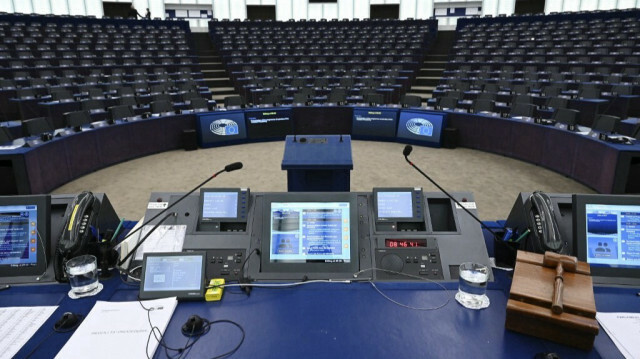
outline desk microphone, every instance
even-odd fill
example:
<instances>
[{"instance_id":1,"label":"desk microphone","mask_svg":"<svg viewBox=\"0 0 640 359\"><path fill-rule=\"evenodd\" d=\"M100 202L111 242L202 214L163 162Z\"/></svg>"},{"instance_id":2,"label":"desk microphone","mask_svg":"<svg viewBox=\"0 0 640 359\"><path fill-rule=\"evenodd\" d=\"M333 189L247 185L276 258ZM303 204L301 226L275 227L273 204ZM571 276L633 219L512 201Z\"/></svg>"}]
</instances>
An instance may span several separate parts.
<instances>
[{"instance_id":1,"label":"desk microphone","mask_svg":"<svg viewBox=\"0 0 640 359\"><path fill-rule=\"evenodd\" d=\"M403 154L407 163L415 169L426 178L448 197L452 200L461 208L467 213L485 229L489 231L494 237L494 239L498 238L497 234L489 227L487 226L479 219L464 206L460 203L451 195L444 189L439 185L425 173L414 164L408 158L413 149L411 145L406 145L403 151Z\"/></svg>"},{"instance_id":2,"label":"desk microphone","mask_svg":"<svg viewBox=\"0 0 640 359\"><path fill-rule=\"evenodd\" d=\"M166 212L174 206L183 200L188 196L223 172L230 172L244 168L242 162L235 162L225 166L222 170L218 171L188 192L181 197L176 201L144 223L135 230L127 234L123 240L123 241L130 237L135 233L154 220ZM173 212L168 216L164 218L147 234L143 240L139 241L135 248L133 249L137 249L142 243L159 225L161 223L172 215L177 217L177 213ZM118 262L118 266L120 266L136 251L132 250L122 259Z\"/></svg>"}]
</instances>

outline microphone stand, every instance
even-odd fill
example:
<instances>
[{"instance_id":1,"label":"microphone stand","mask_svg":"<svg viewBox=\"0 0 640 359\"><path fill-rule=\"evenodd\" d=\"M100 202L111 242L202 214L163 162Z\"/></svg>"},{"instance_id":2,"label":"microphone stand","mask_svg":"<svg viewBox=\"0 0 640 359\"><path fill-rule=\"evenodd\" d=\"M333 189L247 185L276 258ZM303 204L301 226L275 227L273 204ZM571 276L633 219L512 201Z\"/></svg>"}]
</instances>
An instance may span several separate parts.
<instances>
[{"instance_id":1,"label":"microphone stand","mask_svg":"<svg viewBox=\"0 0 640 359\"><path fill-rule=\"evenodd\" d=\"M415 169L433 184L442 192L449 198L455 202L459 206L485 229L491 233L494 237L494 239L498 239L497 233L492 230L491 228L486 225L478 218L458 201L450 194L419 168L412 162L407 158L412 151L412 146L408 145L404 148L403 154L407 163Z\"/></svg>"}]
</instances>

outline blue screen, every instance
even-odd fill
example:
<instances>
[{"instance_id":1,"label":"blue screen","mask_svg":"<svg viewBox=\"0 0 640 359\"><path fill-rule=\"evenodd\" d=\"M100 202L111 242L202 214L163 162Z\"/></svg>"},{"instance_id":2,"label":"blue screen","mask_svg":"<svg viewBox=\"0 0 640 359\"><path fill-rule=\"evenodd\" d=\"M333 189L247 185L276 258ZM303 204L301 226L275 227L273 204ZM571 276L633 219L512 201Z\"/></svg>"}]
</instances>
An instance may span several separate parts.
<instances>
[{"instance_id":1,"label":"blue screen","mask_svg":"<svg viewBox=\"0 0 640 359\"><path fill-rule=\"evenodd\" d=\"M397 138L409 140L412 142L423 144L429 144L440 147L441 142L441 133L445 125L446 114L414 111L401 111L398 122Z\"/></svg>"},{"instance_id":2,"label":"blue screen","mask_svg":"<svg viewBox=\"0 0 640 359\"><path fill-rule=\"evenodd\" d=\"M37 205L11 205L9 206L0 206L0 265L15 266L13 267L35 266L37 263L38 239L37 220Z\"/></svg>"},{"instance_id":3,"label":"blue screen","mask_svg":"<svg viewBox=\"0 0 640 359\"><path fill-rule=\"evenodd\" d=\"M616 205L586 204L586 210L587 262L594 266L630 268L640 268L640 205Z\"/></svg>"},{"instance_id":4,"label":"blue screen","mask_svg":"<svg viewBox=\"0 0 640 359\"><path fill-rule=\"evenodd\" d=\"M413 218L412 192L377 192L377 216L380 218Z\"/></svg>"},{"instance_id":5,"label":"blue screen","mask_svg":"<svg viewBox=\"0 0 640 359\"><path fill-rule=\"evenodd\" d=\"M221 218L237 218L238 214L237 215L238 193L236 192L203 192L202 219Z\"/></svg>"},{"instance_id":6,"label":"blue screen","mask_svg":"<svg viewBox=\"0 0 640 359\"><path fill-rule=\"evenodd\" d=\"M200 147L208 147L230 142L238 142L247 138L245 124L244 113L238 111L224 112L220 112L201 115L198 115L198 124L197 128Z\"/></svg>"},{"instance_id":7,"label":"blue screen","mask_svg":"<svg viewBox=\"0 0 640 359\"><path fill-rule=\"evenodd\" d=\"M176 291L199 290L203 279L202 266L203 256L199 255L190 255L187 254L178 256L150 256L146 258L144 289L146 291Z\"/></svg>"},{"instance_id":8,"label":"blue screen","mask_svg":"<svg viewBox=\"0 0 640 359\"><path fill-rule=\"evenodd\" d=\"M270 262L294 262L305 263L309 262L350 263L350 211L348 202L293 202L281 203L273 202L271 205Z\"/></svg>"},{"instance_id":9,"label":"blue screen","mask_svg":"<svg viewBox=\"0 0 640 359\"><path fill-rule=\"evenodd\" d=\"M355 108L353 111L352 134L354 138L395 138L397 125L398 110L394 110L359 108Z\"/></svg>"},{"instance_id":10,"label":"blue screen","mask_svg":"<svg viewBox=\"0 0 640 359\"><path fill-rule=\"evenodd\" d=\"M247 129L248 133L248 138L254 139L267 138L280 138L284 139L285 136L292 133L292 109L266 109L264 110L248 110L245 112Z\"/></svg>"}]
</instances>

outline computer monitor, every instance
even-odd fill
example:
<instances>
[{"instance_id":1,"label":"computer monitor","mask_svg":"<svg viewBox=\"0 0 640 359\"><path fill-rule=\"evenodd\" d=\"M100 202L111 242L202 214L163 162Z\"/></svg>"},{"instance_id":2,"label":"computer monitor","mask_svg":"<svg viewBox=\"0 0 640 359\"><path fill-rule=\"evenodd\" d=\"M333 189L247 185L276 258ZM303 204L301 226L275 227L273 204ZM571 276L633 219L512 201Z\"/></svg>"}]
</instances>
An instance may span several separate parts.
<instances>
[{"instance_id":1,"label":"computer monitor","mask_svg":"<svg viewBox=\"0 0 640 359\"><path fill-rule=\"evenodd\" d=\"M199 207L199 229L202 231L216 231L220 230L221 223L240 222L247 222L247 213L249 205L249 189L233 188L204 188L200 190Z\"/></svg>"},{"instance_id":2,"label":"computer monitor","mask_svg":"<svg viewBox=\"0 0 640 359\"><path fill-rule=\"evenodd\" d=\"M286 194L273 194L265 196L264 219L264 231L262 243L262 272L310 273L355 273L358 269L357 232L357 207L355 195L350 193L288 193Z\"/></svg>"},{"instance_id":3,"label":"computer monitor","mask_svg":"<svg viewBox=\"0 0 640 359\"><path fill-rule=\"evenodd\" d=\"M573 196L574 208L574 238L577 250L577 256L579 260L589 262L594 283L632 285L640 285L640 196L610 195L588 195L578 194Z\"/></svg>"},{"instance_id":4,"label":"computer monitor","mask_svg":"<svg viewBox=\"0 0 640 359\"><path fill-rule=\"evenodd\" d=\"M141 282L139 295L140 299L154 299L174 296L182 300L200 300L204 298L205 284L206 252L189 252L187 253L177 252L175 253L145 253L143 259Z\"/></svg>"},{"instance_id":5,"label":"computer monitor","mask_svg":"<svg viewBox=\"0 0 640 359\"><path fill-rule=\"evenodd\" d=\"M40 282L47 270L49 258L50 220L50 195L31 195L29 196L0 196L0 283L31 283Z\"/></svg>"},{"instance_id":6,"label":"computer monitor","mask_svg":"<svg viewBox=\"0 0 640 359\"><path fill-rule=\"evenodd\" d=\"M441 147L441 135L442 131L446 126L446 114L438 112L414 111L409 111L401 110L399 116L397 134L397 138L404 142L436 147Z\"/></svg>"}]
</instances>

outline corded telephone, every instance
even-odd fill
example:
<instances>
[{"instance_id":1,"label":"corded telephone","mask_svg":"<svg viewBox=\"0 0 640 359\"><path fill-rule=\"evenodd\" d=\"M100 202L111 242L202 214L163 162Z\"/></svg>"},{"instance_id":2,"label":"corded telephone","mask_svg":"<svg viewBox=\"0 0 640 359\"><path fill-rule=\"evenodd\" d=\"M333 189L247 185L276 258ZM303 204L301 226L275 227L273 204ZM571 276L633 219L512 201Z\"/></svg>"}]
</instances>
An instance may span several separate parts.
<instances>
[{"instance_id":1,"label":"corded telephone","mask_svg":"<svg viewBox=\"0 0 640 359\"><path fill-rule=\"evenodd\" d=\"M70 259L74 257L88 252L88 245L93 237L92 228L95 224L100 208L100 201L90 192L86 191L77 195L67 208L64 216L65 222L57 244L54 259L54 269L56 281L66 281L66 275L64 271L64 264Z\"/></svg>"},{"instance_id":2,"label":"corded telephone","mask_svg":"<svg viewBox=\"0 0 640 359\"><path fill-rule=\"evenodd\" d=\"M569 249L566 241L562 239L551 199L548 195L540 191L536 191L529 196L530 207L527 220L530 232L525 244L525 250L538 253L543 253L547 251L563 254Z\"/></svg>"}]
</instances>

